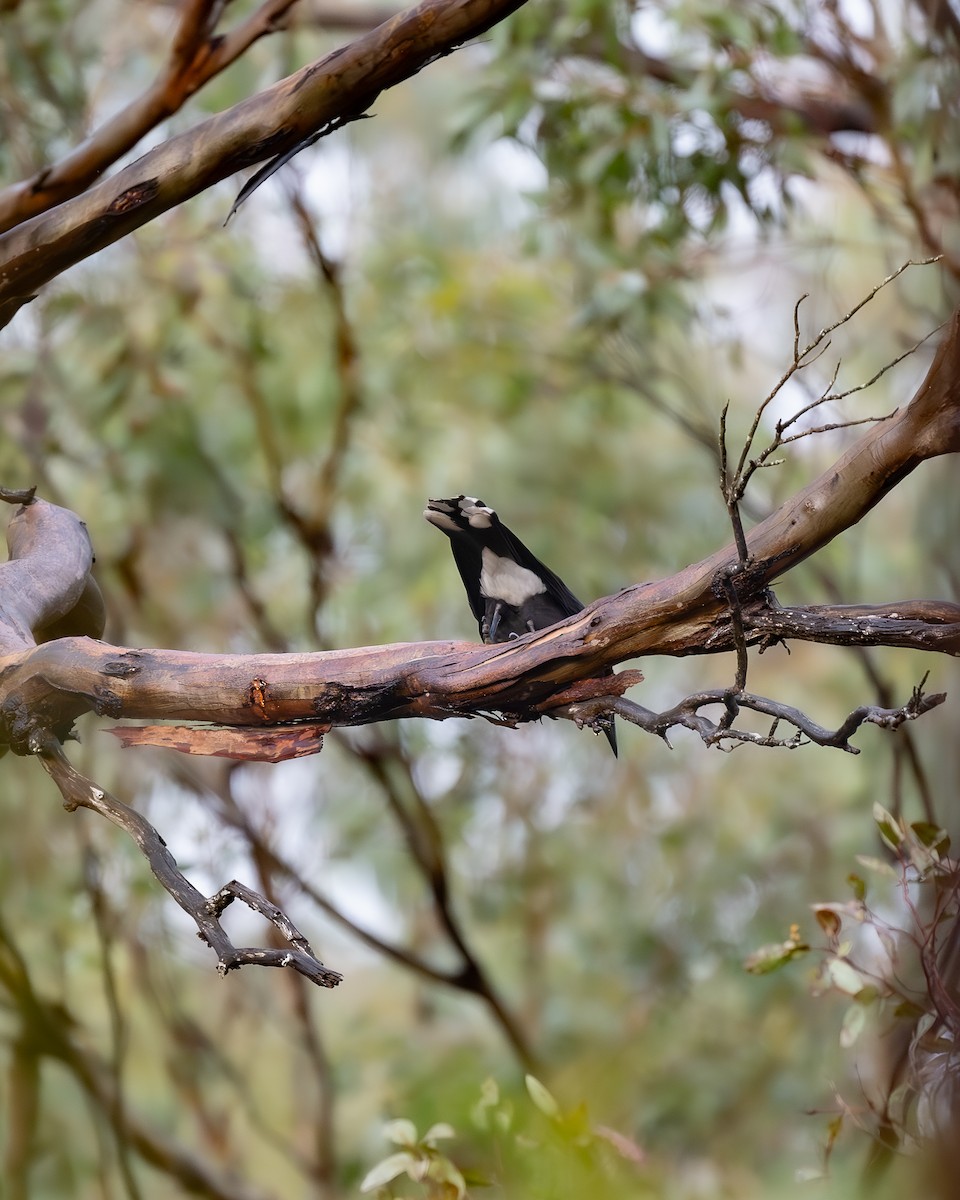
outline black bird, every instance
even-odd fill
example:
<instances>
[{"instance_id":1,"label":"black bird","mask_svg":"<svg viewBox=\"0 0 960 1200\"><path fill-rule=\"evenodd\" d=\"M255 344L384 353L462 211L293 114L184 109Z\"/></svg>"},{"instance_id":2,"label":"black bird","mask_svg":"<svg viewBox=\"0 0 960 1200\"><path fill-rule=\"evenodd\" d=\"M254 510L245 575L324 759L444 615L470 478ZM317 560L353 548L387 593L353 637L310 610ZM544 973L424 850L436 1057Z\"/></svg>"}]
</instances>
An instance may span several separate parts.
<instances>
[{"instance_id":1,"label":"black bird","mask_svg":"<svg viewBox=\"0 0 960 1200\"><path fill-rule=\"evenodd\" d=\"M581 611L584 607L558 576L543 564L500 520L496 512L477 498L460 495L449 499L429 499L423 517L449 537L453 554L483 641L487 643L501 643L549 626ZM618 755L613 715L606 715L596 720L597 729L605 734L613 752Z\"/></svg>"}]
</instances>

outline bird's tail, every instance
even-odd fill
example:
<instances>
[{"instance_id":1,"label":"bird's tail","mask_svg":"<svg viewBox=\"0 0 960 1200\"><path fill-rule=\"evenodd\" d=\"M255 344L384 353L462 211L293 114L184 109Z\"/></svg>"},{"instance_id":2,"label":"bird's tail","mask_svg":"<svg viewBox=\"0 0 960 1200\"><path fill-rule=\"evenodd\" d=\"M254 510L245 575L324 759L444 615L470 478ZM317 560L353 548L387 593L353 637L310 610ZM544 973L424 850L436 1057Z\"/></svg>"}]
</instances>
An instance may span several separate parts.
<instances>
[{"instance_id":1,"label":"bird's tail","mask_svg":"<svg viewBox=\"0 0 960 1200\"><path fill-rule=\"evenodd\" d=\"M614 715L609 713L602 715L595 720L594 725L595 731L604 735L608 742L615 758L618 758L618 749Z\"/></svg>"}]
</instances>

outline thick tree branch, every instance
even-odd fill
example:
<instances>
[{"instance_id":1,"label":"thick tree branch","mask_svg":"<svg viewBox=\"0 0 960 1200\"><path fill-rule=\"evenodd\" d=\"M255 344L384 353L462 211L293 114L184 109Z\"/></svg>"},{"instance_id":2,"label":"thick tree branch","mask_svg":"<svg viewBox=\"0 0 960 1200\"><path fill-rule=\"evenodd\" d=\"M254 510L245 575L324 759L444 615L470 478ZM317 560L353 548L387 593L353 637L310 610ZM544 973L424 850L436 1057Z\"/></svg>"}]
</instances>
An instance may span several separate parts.
<instances>
[{"instance_id":1,"label":"thick tree branch","mask_svg":"<svg viewBox=\"0 0 960 1200\"><path fill-rule=\"evenodd\" d=\"M431 62L482 33L520 7L524 0L424 0L371 32L226 111L165 142L113 176L50 211L38 215L0 236L0 328L46 283L70 267L239 170L284 153L324 128L360 117L383 91L413 76Z\"/></svg>"},{"instance_id":2,"label":"thick tree branch","mask_svg":"<svg viewBox=\"0 0 960 1200\"><path fill-rule=\"evenodd\" d=\"M172 719L259 728L294 722L344 726L412 716L437 718L502 712L527 717L557 702L565 688L642 654L684 655L728 650L735 644L723 582L736 567L735 586L743 627L753 645L794 637L835 643L908 646L951 654L960 653L960 606L913 600L877 608L780 609L766 593L770 582L862 518L896 484L924 459L960 449L960 317L954 317L925 379L910 404L870 428L830 469L747 534L748 561L743 564L733 544L667 579L631 588L597 601L564 623L509 643L488 646L447 642L402 644L293 655L208 655L172 650L133 650L75 637L36 647L36 631L53 613L68 609L89 568L90 553L85 531L73 515L37 500L23 507L13 518L12 561L0 568L0 610L14 614L0 636L4 652L0 688L1 739L20 753L30 753L34 733L50 729L62 739L85 710L124 719Z\"/></svg>"},{"instance_id":3,"label":"thick tree branch","mask_svg":"<svg viewBox=\"0 0 960 1200\"><path fill-rule=\"evenodd\" d=\"M884 646L960 655L960 605L945 601L908 601L878 605L814 605L797 608L782 608L771 598L748 608L745 612L745 622L753 635L761 634L760 642L798 640L845 646Z\"/></svg>"},{"instance_id":4,"label":"thick tree branch","mask_svg":"<svg viewBox=\"0 0 960 1200\"><path fill-rule=\"evenodd\" d=\"M59 161L0 191L0 233L79 194L161 122L181 108L188 98L243 54L255 41L281 27L286 14L297 0L266 0L245 22L224 35L214 36L224 5L206 0L186 0L168 60L153 84Z\"/></svg>"},{"instance_id":5,"label":"thick tree branch","mask_svg":"<svg viewBox=\"0 0 960 1200\"><path fill-rule=\"evenodd\" d=\"M104 613L102 599L97 610L94 597L95 584L90 575L93 559L93 551L85 524L71 512L50 504L33 502L33 489L25 492L0 489L0 500L20 505L7 527L8 561L3 567L0 625L0 656L17 646L50 640L50 636L65 636L63 629L78 608L80 613L73 632L98 637L104 630Z\"/></svg>"}]
</instances>

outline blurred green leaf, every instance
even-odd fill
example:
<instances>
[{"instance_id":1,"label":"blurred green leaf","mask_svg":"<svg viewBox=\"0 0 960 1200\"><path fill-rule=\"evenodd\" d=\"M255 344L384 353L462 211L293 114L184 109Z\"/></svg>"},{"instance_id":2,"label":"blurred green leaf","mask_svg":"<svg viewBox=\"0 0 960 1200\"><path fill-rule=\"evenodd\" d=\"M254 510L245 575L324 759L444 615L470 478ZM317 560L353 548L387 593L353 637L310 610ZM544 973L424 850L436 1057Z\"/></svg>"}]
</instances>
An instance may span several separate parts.
<instances>
[{"instance_id":1,"label":"blurred green leaf","mask_svg":"<svg viewBox=\"0 0 960 1200\"><path fill-rule=\"evenodd\" d=\"M403 1146L415 1146L418 1142L417 1130L413 1122L404 1118L397 1118L387 1123L384 1127L384 1136L387 1140Z\"/></svg>"},{"instance_id":2,"label":"blurred green leaf","mask_svg":"<svg viewBox=\"0 0 960 1200\"><path fill-rule=\"evenodd\" d=\"M849 1007L844 1015L839 1038L841 1047L847 1050L851 1049L855 1044L866 1026L866 1010L861 1004L854 1004Z\"/></svg>"},{"instance_id":3,"label":"blurred green leaf","mask_svg":"<svg viewBox=\"0 0 960 1200\"><path fill-rule=\"evenodd\" d=\"M864 988L865 982L861 974L848 962L844 958L830 957L824 965L824 977L830 985L852 996L857 996Z\"/></svg>"},{"instance_id":4,"label":"blurred green leaf","mask_svg":"<svg viewBox=\"0 0 960 1200\"><path fill-rule=\"evenodd\" d=\"M559 1105L546 1087L533 1075L527 1074L524 1081L530 1098L539 1111L550 1119L555 1121L560 1119L562 1115Z\"/></svg>"},{"instance_id":5,"label":"blurred green leaf","mask_svg":"<svg viewBox=\"0 0 960 1200\"><path fill-rule=\"evenodd\" d=\"M873 809L873 818L882 839L892 850L899 851L904 839L903 830L898 821L878 802L874 802Z\"/></svg>"},{"instance_id":6,"label":"blurred green leaf","mask_svg":"<svg viewBox=\"0 0 960 1200\"><path fill-rule=\"evenodd\" d=\"M892 880L899 880L899 875L896 869L889 863L874 856L858 854L855 857L857 862L869 870Z\"/></svg>"},{"instance_id":7,"label":"blurred green leaf","mask_svg":"<svg viewBox=\"0 0 960 1200\"><path fill-rule=\"evenodd\" d=\"M744 962L744 967L750 974L763 975L778 970L795 959L809 952L810 945L792 937L782 942L766 945L753 952Z\"/></svg>"},{"instance_id":8,"label":"blurred green leaf","mask_svg":"<svg viewBox=\"0 0 960 1200\"><path fill-rule=\"evenodd\" d=\"M374 1191L403 1174L407 1174L414 1178L411 1173L419 1166L419 1160L412 1153L404 1151L392 1155L382 1160L367 1172L360 1184L360 1191L364 1193Z\"/></svg>"}]
</instances>

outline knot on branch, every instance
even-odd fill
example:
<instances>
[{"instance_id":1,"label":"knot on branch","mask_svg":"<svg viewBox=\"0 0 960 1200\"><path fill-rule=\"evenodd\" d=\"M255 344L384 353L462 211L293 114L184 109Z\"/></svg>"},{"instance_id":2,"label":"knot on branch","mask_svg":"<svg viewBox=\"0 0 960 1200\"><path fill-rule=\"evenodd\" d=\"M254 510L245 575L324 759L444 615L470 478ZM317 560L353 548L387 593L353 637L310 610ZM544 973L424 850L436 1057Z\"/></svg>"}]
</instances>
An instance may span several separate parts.
<instances>
[{"instance_id":1,"label":"knot on branch","mask_svg":"<svg viewBox=\"0 0 960 1200\"><path fill-rule=\"evenodd\" d=\"M788 552L784 552L761 560L751 557L741 561L727 562L716 571L710 585L712 594L718 599L728 604L742 606L759 599L767 603L777 604L767 584L779 560L788 557Z\"/></svg>"}]
</instances>

